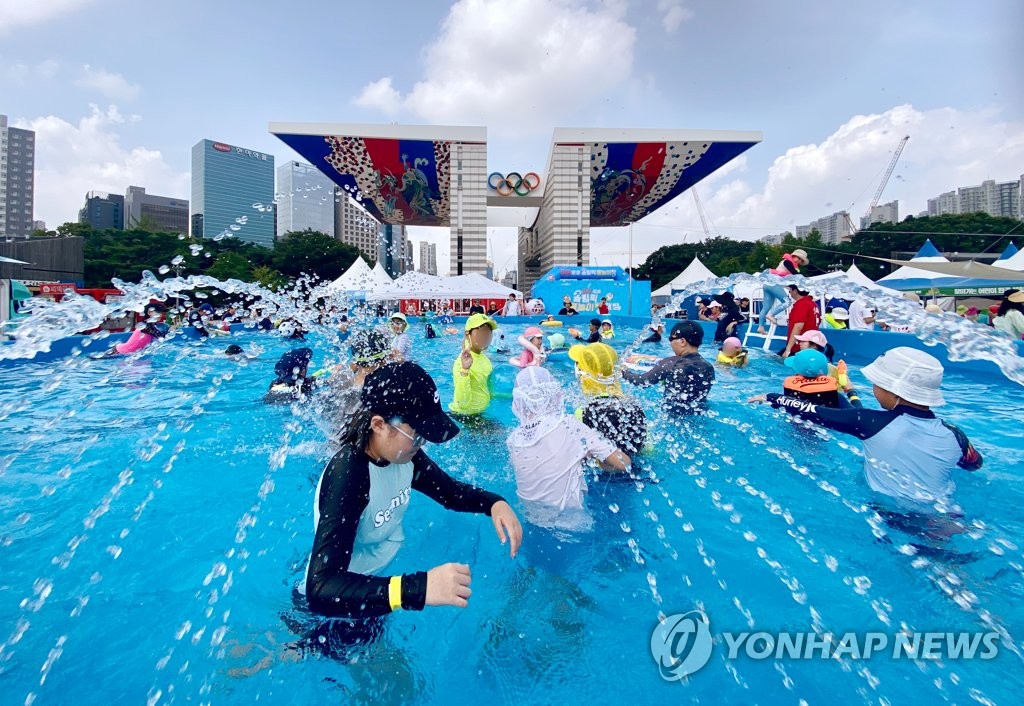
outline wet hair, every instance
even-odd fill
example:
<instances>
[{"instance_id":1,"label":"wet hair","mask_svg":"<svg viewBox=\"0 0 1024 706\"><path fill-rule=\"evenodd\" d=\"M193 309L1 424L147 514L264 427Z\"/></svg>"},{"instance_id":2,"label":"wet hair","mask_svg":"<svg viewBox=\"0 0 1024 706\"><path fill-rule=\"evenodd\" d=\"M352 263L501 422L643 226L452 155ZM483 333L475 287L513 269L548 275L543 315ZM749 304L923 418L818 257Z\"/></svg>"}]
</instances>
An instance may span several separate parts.
<instances>
[{"instance_id":1,"label":"wet hair","mask_svg":"<svg viewBox=\"0 0 1024 706\"><path fill-rule=\"evenodd\" d=\"M244 352L241 346L237 344L231 344L225 349L224 353L227 355L236 355L241 354Z\"/></svg>"}]
</instances>

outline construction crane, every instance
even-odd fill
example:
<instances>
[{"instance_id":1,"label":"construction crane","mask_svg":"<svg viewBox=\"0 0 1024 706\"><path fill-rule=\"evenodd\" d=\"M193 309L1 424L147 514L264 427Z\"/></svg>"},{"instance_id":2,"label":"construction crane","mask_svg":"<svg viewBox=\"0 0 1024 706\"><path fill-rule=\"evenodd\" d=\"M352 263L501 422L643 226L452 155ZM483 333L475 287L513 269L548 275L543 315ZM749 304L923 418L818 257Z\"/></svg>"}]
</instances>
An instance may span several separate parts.
<instances>
[{"instance_id":1,"label":"construction crane","mask_svg":"<svg viewBox=\"0 0 1024 706\"><path fill-rule=\"evenodd\" d=\"M895 151L891 160L882 178L878 188L865 213L865 222L870 224L870 219L872 212L877 205L883 193L900 157L902 152L910 137L908 135L903 137Z\"/></svg>"},{"instance_id":2,"label":"construction crane","mask_svg":"<svg viewBox=\"0 0 1024 706\"><path fill-rule=\"evenodd\" d=\"M695 204L706 238L710 238L711 234L708 221L705 214L703 207L697 192L696 187L691 187L691 191Z\"/></svg>"}]
</instances>

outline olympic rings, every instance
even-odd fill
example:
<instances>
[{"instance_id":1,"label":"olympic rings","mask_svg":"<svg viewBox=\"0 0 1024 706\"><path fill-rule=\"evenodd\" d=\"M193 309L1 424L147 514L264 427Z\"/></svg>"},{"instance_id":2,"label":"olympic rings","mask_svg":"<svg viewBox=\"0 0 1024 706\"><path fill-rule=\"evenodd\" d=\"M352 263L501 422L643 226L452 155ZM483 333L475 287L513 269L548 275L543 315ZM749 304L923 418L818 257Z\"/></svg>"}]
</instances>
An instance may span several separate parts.
<instances>
[{"instance_id":1,"label":"olympic rings","mask_svg":"<svg viewBox=\"0 0 1024 706\"><path fill-rule=\"evenodd\" d=\"M513 194L524 196L537 189L540 185L540 176L534 172L527 172L524 177L515 171L503 176L499 171L489 174L487 182L489 187L497 191L499 195L505 196Z\"/></svg>"}]
</instances>

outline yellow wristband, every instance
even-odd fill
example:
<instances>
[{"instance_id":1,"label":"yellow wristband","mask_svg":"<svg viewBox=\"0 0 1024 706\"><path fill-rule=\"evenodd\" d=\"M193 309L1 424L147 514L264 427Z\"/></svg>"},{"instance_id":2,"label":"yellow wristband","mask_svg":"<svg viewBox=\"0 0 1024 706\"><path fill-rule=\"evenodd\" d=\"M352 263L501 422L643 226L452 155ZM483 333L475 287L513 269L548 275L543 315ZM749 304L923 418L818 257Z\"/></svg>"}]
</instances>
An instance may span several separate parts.
<instances>
[{"instance_id":1,"label":"yellow wristband","mask_svg":"<svg viewBox=\"0 0 1024 706\"><path fill-rule=\"evenodd\" d=\"M402 608L402 592L401 588L402 582L402 577L399 575L390 578L388 590L388 595L390 607L392 611L398 610Z\"/></svg>"}]
</instances>

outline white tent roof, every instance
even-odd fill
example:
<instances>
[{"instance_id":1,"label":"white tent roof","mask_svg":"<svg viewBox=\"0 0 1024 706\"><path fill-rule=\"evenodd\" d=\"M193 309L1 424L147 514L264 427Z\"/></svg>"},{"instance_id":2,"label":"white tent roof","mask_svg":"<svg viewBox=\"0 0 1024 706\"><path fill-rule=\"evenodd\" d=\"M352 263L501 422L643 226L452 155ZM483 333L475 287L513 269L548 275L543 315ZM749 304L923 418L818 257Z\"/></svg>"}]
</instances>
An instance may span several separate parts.
<instances>
[{"instance_id":1,"label":"white tent roof","mask_svg":"<svg viewBox=\"0 0 1024 706\"><path fill-rule=\"evenodd\" d=\"M711 272L696 256L691 262L683 271L667 284L650 293L652 297L656 297L671 296L674 291L679 291L694 283L716 278L718 276Z\"/></svg>"},{"instance_id":2,"label":"white tent roof","mask_svg":"<svg viewBox=\"0 0 1024 706\"><path fill-rule=\"evenodd\" d=\"M327 285L328 291L345 292L362 291L370 288L370 284L373 282L372 271L365 261L362 257L357 257L350 267L336 280Z\"/></svg>"},{"instance_id":3,"label":"white tent roof","mask_svg":"<svg viewBox=\"0 0 1024 706\"><path fill-rule=\"evenodd\" d=\"M505 286L478 273L470 273L449 278L448 283L453 289L457 296L464 298L506 298L513 293L522 299L522 294L519 290L515 290Z\"/></svg>"},{"instance_id":4,"label":"white tent roof","mask_svg":"<svg viewBox=\"0 0 1024 706\"><path fill-rule=\"evenodd\" d=\"M808 278L808 281L825 284L827 288L827 294L831 296L856 296L857 292L853 290L844 290L844 284L851 284L856 286L900 296L900 292L884 286L873 281L853 263L846 272L840 271L834 271Z\"/></svg>"},{"instance_id":5,"label":"white tent roof","mask_svg":"<svg viewBox=\"0 0 1024 706\"><path fill-rule=\"evenodd\" d=\"M383 267L379 260L374 266L371 272L373 277L374 286L367 289L376 289L379 287L388 286L395 282Z\"/></svg>"},{"instance_id":6,"label":"white tent roof","mask_svg":"<svg viewBox=\"0 0 1024 706\"><path fill-rule=\"evenodd\" d=\"M1024 271L1024 250L1022 250L1006 260L997 261L996 265L1001 268L1017 271Z\"/></svg>"},{"instance_id":7,"label":"white tent roof","mask_svg":"<svg viewBox=\"0 0 1024 706\"><path fill-rule=\"evenodd\" d=\"M512 292L521 297L521 293L488 279L482 275L474 273L451 277L441 277L418 272L409 272L399 277L388 285L375 290L367 296L370 300L417 299L478 298L505 298Z\"/></svg>"}]
</instances>

